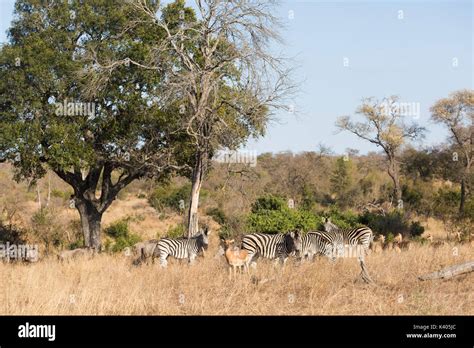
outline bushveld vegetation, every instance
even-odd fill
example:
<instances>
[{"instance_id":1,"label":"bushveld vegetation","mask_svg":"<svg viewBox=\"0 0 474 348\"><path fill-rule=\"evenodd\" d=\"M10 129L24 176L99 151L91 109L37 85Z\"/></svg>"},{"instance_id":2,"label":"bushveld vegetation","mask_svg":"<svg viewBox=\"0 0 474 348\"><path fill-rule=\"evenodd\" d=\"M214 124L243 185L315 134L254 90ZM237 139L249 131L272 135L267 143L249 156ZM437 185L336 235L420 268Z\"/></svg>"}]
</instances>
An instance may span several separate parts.
<instances>
[{"instance_id":1,"label":"bushveld vegetation","mask_svg":"<svg viewBox=\"0 0 474 348\"><path fill-rule=\"evenodd\" d=\"M472 273L447 282L420 282L416 276L448 265L472 260L474 215L473 174L474 149L472 131L474 96L472 90L460 90L434 103L430 110L432 120L444 126L450 137L431 147L423 147L423 135L429 131L401 113L397 97L366 98L355 111L359 118L344 116L335 121L335 128L374 144L381 152L362 154L351 148L341 157L322 144L317 151L260 154L252 164L215 162L220 150L237 151L249 138L262 136L276 109L290 109L289 98L296 88L284 58L272 55L267 43L278 40L278 21L272 14L272 1L239 2L231 6L219 1L198 2L200 13L178 0L164 6L154 1L128 1L113 3L92 0L87 7L73 1L46 6L18 0L8 42L0 49L0 243L40 244L40 262L29 264L18 262L0 264L5 286L0 287L0 314L459 314L473 314ZM386 240L386 251L368 256L367 264L376 286L356 282L357 262L350 258L331 263L322 257L313 263L298 263L293 259L280 269L263 260L256 271L229 281L224 258L218 251L221 238L239 240L250 232L283 233L296 229L305 232L322 229L323 216L342 228L366 225ZM195 235L200 225L208 225L213 232L205 258L192 267L176 261L165 271L152 264L133 264L130 249L135 243L166 236L174 238ZM61 250L87 247L93 257L58 263L57 255ZM402 241L413 243L413 248L402 248ZM87 113L77 109L87 104Z\"/></svg>"}]
</instances>

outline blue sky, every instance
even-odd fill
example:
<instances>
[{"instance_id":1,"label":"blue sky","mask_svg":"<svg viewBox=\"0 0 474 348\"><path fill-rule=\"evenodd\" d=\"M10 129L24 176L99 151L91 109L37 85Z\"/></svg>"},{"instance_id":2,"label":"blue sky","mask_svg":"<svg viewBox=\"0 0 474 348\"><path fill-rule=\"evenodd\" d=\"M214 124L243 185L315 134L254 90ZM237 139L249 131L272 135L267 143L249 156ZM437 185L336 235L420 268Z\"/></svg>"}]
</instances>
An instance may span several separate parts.
<instances>
[{"instance_id":1,"label":"blue sky","mask_svg":"<svg viewBox=\"0 0 474 348\"><path fill-rule=\"evenodd\" d=\"M281 48L285 55L294 57L299 67L295 76L296 80L302 81L299 87L300 93L294 102L298 115L283 112L277 114L278 121L270 124L266 137L247 143L247 149L261 152L276 152L290 150L294 152L315 150L319 142L329 146L337 153L343 153L347 147L359 149L363 153L377 149L373 146L348 133L335 134L334 121L340 115L353 115L362 98L373 96L379 98L391 95L399 95L402 102L420 103L421 113L417 121L429 130L421 145L435 144L445 140L448 132L429 121L429 107L437 100L458 89L473 88L473 1L462 0L432 1L413 0L409 1L346 1L288 0L283 2L277 12L287 26L282 33L286 45ZM0 0L0 42L6 42L5 33L9 26L14 4L14 0ZM344 66L344 58L349 65Z\"/></svg>"}]
</instances>

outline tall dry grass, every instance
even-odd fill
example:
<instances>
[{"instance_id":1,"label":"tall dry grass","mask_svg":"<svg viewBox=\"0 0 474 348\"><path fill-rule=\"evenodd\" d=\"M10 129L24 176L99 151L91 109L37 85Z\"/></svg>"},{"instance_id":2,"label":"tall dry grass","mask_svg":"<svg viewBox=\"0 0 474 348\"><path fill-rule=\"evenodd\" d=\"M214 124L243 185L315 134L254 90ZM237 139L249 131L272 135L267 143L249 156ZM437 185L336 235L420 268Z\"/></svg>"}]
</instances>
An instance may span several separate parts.
<instances>
[{"instance_id":1,"label":"tall dry grass","mask_svg":"<svg viewBox=\"0 0 474 348\"><path fill-rule=\"evenodd\" d=\"M460 314L474 315L473 274L462 275L454 279L421 282L416 277L443 267L473 259L473 248L467 245L457 246L457 252L450 246L434 249L428 246L419 246L412 250L399 254L388 252L377 255L370 255L367 260L370 273L376 282L375 286L355 281L360 271L356 259L340 259L334 264L324 259L300 265L291 262L283 268L274 266L270 263L260 262L254 275L259 282L252 281L245 275L239 275L236 280L228 280L227 266L224 259L200 258L195 266L175 262L166 269L160 269L158 264L136 267L131 265L131 259L121 255L100 255L93 259L61 264L53 258L29 265L15 264L0 264L0 314L33 315L45 315L49 314L70 315L88 314L93 315L129 314L140 315L229 315L354 315L363 314L392 315L413 314L417 315Z\"/></svg>"}]
</instances>

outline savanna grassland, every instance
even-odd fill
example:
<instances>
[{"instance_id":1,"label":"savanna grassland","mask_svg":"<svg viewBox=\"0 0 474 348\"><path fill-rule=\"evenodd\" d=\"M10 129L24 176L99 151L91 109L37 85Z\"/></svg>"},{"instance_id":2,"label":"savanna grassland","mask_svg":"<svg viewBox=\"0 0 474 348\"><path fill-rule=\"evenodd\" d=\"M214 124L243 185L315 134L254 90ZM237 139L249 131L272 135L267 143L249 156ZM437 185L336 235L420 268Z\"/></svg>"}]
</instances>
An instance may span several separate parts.
<instances>
[{"instance_id":1,"label":"savanna grassland","mask_svg":"<svg viewBox=\"0 0 474 348\"><path fill-rule=\"evenodd\" d=\"M13 226L20 231L25 242L39 245L41 259L36 263L0 263L0 314L146 314L211 314L290 315L427 314L474 314L473 273L462 275L449 280L419 281L418 276L474 259L474 248L468 240L460 241L435 214L424 216L415 212L407 205L406 219L420 222L424 229L420 236L411 236L409 231L403 232L405 240L412 240L413 248L399 252L385 250L380 253L371 253L366 260L369 273L375 284L366 284L359 279L360 268L357 259L338 259L334 264L323 258L299 265L293 258L282 268L260 259L256 270L251 270L251 276L239 273L236 279L229 280L225 258L217 253L221 238L233 237L238 240L249 228L245 221L252 208L252 202L269 192L304 202L307 191L314 192L311 211L316 215L325 210L331 212L332 189L330 173L338 169L336 158L308 153L295 156L288 154L260 156L259 166L243 175L226 175L225 167L217 166L203 186L200 222L211 227L210 245L205 257L199 257L195 266L173 260L167 269L161 269L158 262L133 266L135 256L125 253L123 248L137 240L128 240L122 245L108 234L108 229L118 222L126 221L131 234L141 241L183 232L184 215L174 208L176 198L165 196L171 193L179 195L187 181L178 177L166 186L147 181L139 181L132 184L114 201L102 218L102 243L108 248L94 258L59 262L56 256L59 251L81 246L81 232L78 211L69 206L70 188L51 172L32 187L12 180L12 168L7 165L0 165L0 196L3 224ZM351 178L349 205L357 207L361 202L371 201L386 192L387 178L378 164L376 155L354 159L346 174ZM414 184L406 179L411 188L428 194L453 189L450 183L436 180ZM388 224L383 232L390 240L399 226ZM425 239L429 234L444 245L436 248ZM361 191L364 179L370 178L370 189ZM430 200L423 200L417 206L428 210ZM346 207L343 211L357 212L357 208ZM433 212L439 211L439 206L433 206ZM383 233L375 229L376 235Z\"/></svg>"},{"instance_id":2,"label":"savanna grassland","mask_svg":"<svg viewBox=\"0 0 474 348\"><path fill-rule=\"evenodd\" d=\"M376 285L368 285L356 280L360 270L355 259L340 259L334 264L324 259L298 266L291 262L283 268L275 267L271 263L260 262L252 278L238 274L236 279L229 280L225 260L211 257L201 260L194 266L174 263L165 270L161 269L157 263L135 267L131 265L131 260L123 255L99 255L93 259L61 264L55 259L47 259L35 264L23 265L0 264L0 273L3 285L0 289L0 313L24 315L79 314L104 315L116 314L155 315L159 314L186 315L351 315L365 314L382 315L449 315L474 314L473 274L463 275L451 280L419 281L417 276L452 264L470 260L474 257L472 248L465 245L458 247L458 256L453 256L453 247L447 246L435 250L427 246L421 246L401 254L388 252L367 257L367 265Z\"/></svg>"}]
</instances>

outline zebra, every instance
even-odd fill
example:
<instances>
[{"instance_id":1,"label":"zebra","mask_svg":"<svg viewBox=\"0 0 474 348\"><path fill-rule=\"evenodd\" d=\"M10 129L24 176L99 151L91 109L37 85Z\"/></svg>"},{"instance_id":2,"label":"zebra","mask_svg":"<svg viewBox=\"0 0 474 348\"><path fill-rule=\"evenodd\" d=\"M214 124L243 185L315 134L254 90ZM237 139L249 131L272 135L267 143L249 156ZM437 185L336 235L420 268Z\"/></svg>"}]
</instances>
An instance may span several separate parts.
<instances>
[{"instance_id":1,"label":"zebra","mask_svg":"<svg viewBox=\"0 0 474 348\"><path fill-rule=\"evenodd\" d=\"M367 227L361 227L345 229L340 229L331 222L329 218L323 218L325 231L320 233L326 238L331 241L332 253L332 259L333 261L340 255L341 249L346 247L348 244L350 252L354 246L361 246L363 250L357 253L361 269L361 273L360 275L363 281L367 283L374 283L368 272L364 259L364 255L368 253L369 247L373 239L373 233L371 229ZM344 252L343 256L347 256Z\"/></svg>"},{"instance_id":2,"label":"zebra","mask_svg":"<svg viewBox=\"0 0 474 348\"><path fill-rule=\"evenodd\" d=\"M301 237L301 242L300 259L303 261L305 258L312 262L314 255L324 255L329 256L332 251L332 243L330 239L326 235L325 237L325 232L315 231L311 231Z\"/></svg>"},{"instance_id":3,"label":"zebra","mask_svg":"<svg viewBox=\"0 0 474 348\"><path fill-rule=\"evenodd\" d=\"M202 251L204 253L208 246L209 242L208 236L211 233L207 227L201 230L199 234L190 238L163 238L158 241L153 254L154 257L159 257L161 267L167 267L167 259L170 255L178 259L185 259L187 258L190 264L194 264L196 256Z\"/></svg>"},{"instance_id":4,"label":"zebra","mask_svg":"<svg viewBox=\"0 0 474 348\"><path fill-rule=\"evenodd\" d=\"M362 255L358 255L363 257L363 254L367 254L370 245L373 240L373 233L370 228L365 226L361 227L341 229L339 228L330 221L330 218L323 218L324 227L325 231L320 233L327 239L331 241L333 247L333 251L335 251L334 248L338 248L340 253L340 248L344 248L347 244L349 247L358 246L358 245L362 246L363 251ZM333 254L333 258L335 257Z\"/></svg>"},{"instance_id":5,"label":"zebra","mask_svg":"<svg viewBox=\"0 0 474 348\"><path fill-rule=\"evenodd\" d=\"M301 249L301 234L298 230L294 232L273 234L255 233L245 235L242 240L242 248L248 252L249 256L247 260L247 266L251 263L255 265L255 260L260 256L271 259L277 259L284 265L289 256L294 254Z\"/></svg>"}]
</instances>

